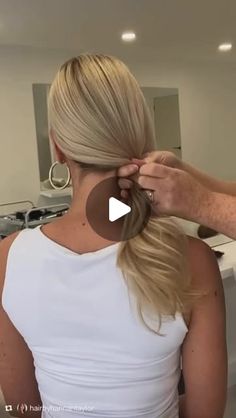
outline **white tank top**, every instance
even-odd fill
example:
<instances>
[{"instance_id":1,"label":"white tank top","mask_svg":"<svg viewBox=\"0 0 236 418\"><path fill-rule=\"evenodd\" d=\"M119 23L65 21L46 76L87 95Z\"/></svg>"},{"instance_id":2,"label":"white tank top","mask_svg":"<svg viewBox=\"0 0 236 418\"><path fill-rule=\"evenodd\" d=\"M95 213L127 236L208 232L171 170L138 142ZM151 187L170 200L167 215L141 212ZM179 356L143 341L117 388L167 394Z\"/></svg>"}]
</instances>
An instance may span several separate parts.
<instances>
[{"instance_id":1,"label":"white tank top","mask_svg":"<svg viewBox=\"0 0 236 418\"><path fill-rule=\"evenodd\" d=\"M123 275L116 265L118 243L97 251L80 255L56 243L44 235L40 228L32 230L26 229L19 234L10 248L2 299L4 308L13 323L25 340L33 355L36 377L43 404L42 411L42 418L73 418L77 417L98 418L178 418L178 392L177 388L180 375L180 348L187 332L187 328L182 317L178 314L175 319L163 318L161 330L162 336L152 333L141 322L135 309L135 296L129 295Z\"/></svg>"}]
</instances>

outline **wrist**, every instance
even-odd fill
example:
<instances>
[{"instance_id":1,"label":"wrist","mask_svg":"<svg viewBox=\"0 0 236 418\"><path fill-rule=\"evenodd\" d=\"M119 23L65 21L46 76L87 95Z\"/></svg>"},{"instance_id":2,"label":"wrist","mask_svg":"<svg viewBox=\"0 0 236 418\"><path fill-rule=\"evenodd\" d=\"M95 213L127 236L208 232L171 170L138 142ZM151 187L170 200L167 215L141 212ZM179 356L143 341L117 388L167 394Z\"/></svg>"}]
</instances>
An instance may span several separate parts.
<instances>
[{"instance_id":1,"label":"wrist","mask_svg":"<svg viewBox=\"0 0 236 418\"><path fill-rule=\"evenodd\" d=\"M195 218L196 222L200 224L210 226L212 217L217 204L217 202L218 194L204 187L203 186L201 196L199 196L199 205L196 211Z\"/></svg>"}]
</instances>

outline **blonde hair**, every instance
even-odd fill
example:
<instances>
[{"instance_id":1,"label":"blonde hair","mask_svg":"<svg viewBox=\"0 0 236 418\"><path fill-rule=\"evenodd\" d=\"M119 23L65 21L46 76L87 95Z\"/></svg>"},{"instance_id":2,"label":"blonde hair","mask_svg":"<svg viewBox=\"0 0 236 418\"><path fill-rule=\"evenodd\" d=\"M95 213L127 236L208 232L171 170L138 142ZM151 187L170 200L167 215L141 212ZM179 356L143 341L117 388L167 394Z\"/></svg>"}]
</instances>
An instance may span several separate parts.
<instances>
[{"instance_id":1,"label":"blonde hair","mask_svg":"<svg viewBox=\"0 0 236 418\"><path fill-rule=\"evenodd\" d=\"M129 162L131 158L141 158L144 153L151 151L155 148L154 128L147 105L138 83L123 62L111 56L83 54L68 61L62 66L55 78L51 87L49 97L49 121L50 127L55 133L57 144L67 157L94 170L107 170L119 167ZM175 316L177 312L184 312L191 297L190 283L186 265L186 239L184 235L170 218L163 218L151 217L146 226L138 235L131 239L120 243L118 253L117 264L122 271L128 286L136 296L138 311L141 319L149 328L153 330L144 319L144 310L156 313L160 319L162 315ZM146 213L150 204L143 193L135 186L131 191L130 203L132 207L132 217L123 225L126 231L137 226L141 218L140 214Z\"/></svg>"}]
</instances>

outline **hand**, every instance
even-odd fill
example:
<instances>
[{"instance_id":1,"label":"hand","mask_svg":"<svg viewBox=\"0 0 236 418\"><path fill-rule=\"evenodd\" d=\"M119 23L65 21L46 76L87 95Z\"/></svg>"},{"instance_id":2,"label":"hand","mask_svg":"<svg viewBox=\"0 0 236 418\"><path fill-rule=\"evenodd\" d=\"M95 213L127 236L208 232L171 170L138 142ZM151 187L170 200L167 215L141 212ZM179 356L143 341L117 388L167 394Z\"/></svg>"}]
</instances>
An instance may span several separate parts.
<instances>
[{"instance_id":1,"label":"hand","mask_svg":"<svg viewBox=\"0 0 236 418\"><path fill-rule=\"evenodd\" d=\"M155 162L167 166L184 170L184 163L177 157L176 157L174 153L167 151L154 151L144 155L143 160L133 159L131 164L120 167L118 171L118 177L120 177L119 181L119 185L121 189L121 196L126 199L128 198L128 194L127 190L129 190L132 186L132 179L136 181L138 171L140 166L146 163L150 163Z\"/></svg>"},{"instance_id":2,"label":"hand","mask_svg":"<svg viewBox=\"0 0 236 418\"><path fill-rule=\"evenodd\" d=\"M212 196L212 192L204 187L193 177L185 171L168 167L155 163L146 163L141 166L139 170L139 175L137 181L143 190L149 190L153 191L153 202L152 206L154 211L158 214L170 215L175 216L182 217L186 219L196 221L201 218L202 211L211 206Z\"/></svg>"},{"instance_id":3,"label":"hand","mask_svg":"<svg viewBox=\"0 0 236 418\"><path fill-rule=\"evenodd\" d=\"M153 191L153 203L152 205L154 213L182 217L189 220L198 221L201 217L203 212L212 206L213 197L212 192L203 186L192 176L188 173L182 170L151 162L147 162L139 160L134 160L136 164L133 164L120 168L118 174L120 175L124 174L130 177L129 179L120 179L119 184L122 189L121 194L123 198L128 198L128 189L132 187L133 179L140 185L142 189Z\"/></svg>"}]
</instances>

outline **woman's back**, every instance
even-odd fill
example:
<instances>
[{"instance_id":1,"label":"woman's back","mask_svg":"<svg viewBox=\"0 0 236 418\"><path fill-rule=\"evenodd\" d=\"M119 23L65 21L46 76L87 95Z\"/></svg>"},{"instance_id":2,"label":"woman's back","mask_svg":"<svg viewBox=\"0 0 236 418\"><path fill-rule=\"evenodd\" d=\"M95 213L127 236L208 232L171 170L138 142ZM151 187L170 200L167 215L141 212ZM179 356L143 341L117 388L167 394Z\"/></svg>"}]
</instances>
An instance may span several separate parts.
<instances>
[{"instance_id":1,"label":"woman's back","mask_svg":"<svg viewBox=\"0 0 236 418\"><path fill-rule=\"evenodd\" d=\"M175 320L163 320L161 331L163 336L152 333L141 323L136 311L133 294L129 292L121 272L116 266L118 243L91 253L77 254L49 239L38 227L37 229L22 231L13 243L9 254L3 294L3 307L33 353L37 379L46 417L68 418L75 415L93 417L117 417L174 418L178 417L178 392L180 347L188 330L181 316L177 315ZM149 323L157 327L158 323L154 324L149 317Z\"/></svg>"}]
</instances>

